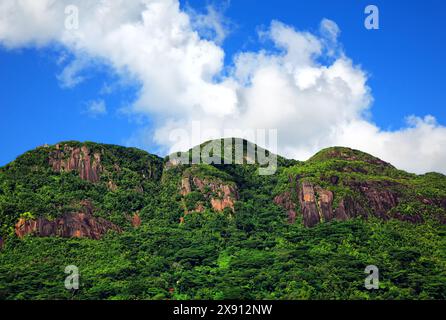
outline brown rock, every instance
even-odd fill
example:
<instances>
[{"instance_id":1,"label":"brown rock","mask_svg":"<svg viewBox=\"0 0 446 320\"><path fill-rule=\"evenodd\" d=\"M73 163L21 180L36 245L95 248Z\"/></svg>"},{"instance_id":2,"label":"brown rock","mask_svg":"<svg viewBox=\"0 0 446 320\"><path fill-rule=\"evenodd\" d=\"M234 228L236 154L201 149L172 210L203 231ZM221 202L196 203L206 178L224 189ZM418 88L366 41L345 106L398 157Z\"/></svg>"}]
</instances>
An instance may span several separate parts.
<instances>
[{"instance_id":1,"label":"brown rock","mask_svg":"<svg viewBox=\"0 0 446 320\"><path fill-rule=\"evenodd\" d=\"M330 190L325 190L319 187L318 187L314 189L318 195L318 204L319 214L323 219L325 221L329 221L333 219L334 217L332 205L333 203L333 194Z\"/></svg>"},{"instance_id":2,"label":"brown rock","mask_svg":"<svg viewBox=\"0 0 446 320\"><path fill-rule=\"evenodd\" d=\"M62 150L60 145L56 145L56 150L50 154L49 163L54 171L59 172L64 172L77 171L81 179L93 182L98 182L100 178L100 174L102 171L101 158L99 153L91 153L87 146L83 146L80 148L65 145Z\"/></svg>"},{"instance_id":3,"label":"brown rock","mask_svg":"<svg viewBox=\"0 0 446 320\"><path fill-rule=\"evenodd\" d=\"M355 191L362 196L358 199L348 196L341 199L337 208L333 210L334 193L330 191L323 189L319 186L314 186L309 182L305 182L299 183L300 177L295 177L298 187L297 193L303 218L303 222L306 227L311 227L323 221L329 221L334 219L344 221L356 217L362 217L367 218L370 213L384 220L393 218L414 223L419 223L423 221L423 217L420 215L409 216L398 213L392 214L391 210L397 206L399 202L398 187L397 183L389 181L356 181L344 182L350 189ZM279 205L287 211L290 223L294 223L296 216L296 207L292 200L293 189L275 197L274 202ZM430 205L434 205L433 200L427 199L420 199L420 202ZM338 177L331 176L329 181L333 184L338 183ZM438 206L446 206L446 199L438 201ZM446 217L439 215L438 218L441 223L446 223ZM291 183L293 179L289 178Z\"/></svg>"},{"instance_id":4,"label":"brown rock","mask_svg":"<svg viewBox=\"0 0 446 320\"><path fill-rule=\"evenodd\" d=\"M338 208L335 210L334 215L335 219L338 220L343 221L359 216L367 217L367 213L360 204L350 197L346 196L348 197L346 197L340 201Z\"/></svg>"},{"instance_id":5,"label":"brown rock","mask_svg":"<svg viewBox=\"0 0 446 320\"><path fill-rule=\"evenodd\" d=\"M42 237L57 236L68 238L82 238L99 239L110 230L121 232L120 228L112 223L102 218L97 218L85 213L70 213L51 221L41 217L34 220L26 220L22 218L15 224L15 232L18 237L22 238L26 235L31 234Z\"/></svg>"},{"instance_id":6,"label":"brown rock","mask_svg":"<svg viewBox=\"0 0 446 320\"><path fill-rule=\"evenodd\" d=\"M226 184L217 180L218 181L210 181L206 179L202 179L198 177L192 177L188 176L182 178L181 185L181 195L184 196L192 192L193 189L199 190L210 203L213 209L220 212L226 208L230 208L234 212L235 201L238 200L238 192L236 186ZM196 211L200 212L204 211L204 207L197 207Z\"/></svg>"},{"instance_id":7,"label":"brown rock","mask_svg":"<svg viewBox=\"0 0 446 320\"><path fill-rule=\"evenodd\" d=\"M190 178L188 175L187 177L183 177L181 183L181 195L184 196L192 192L191 184L190 182Z\"/></svg>"},{"instance_id":8,"label":"brown rock","mask_svg":"<svg viewBox=\"0 0 446 320\"><path fill-rule=\"evenodd\" d=\"M366 181L364 182L352 182L349 184L351 188L358 191L363 195L364 195L368 203L368 207L370 207L374 215L385 220L389 219L388 211L390 210L398 205L398 194L391 189L397 184L389 182Z\"/></svg>"},{"instance_id":9,"label":"brown rock","mask_svg":"<svg viewBox=\"0 0 446 320\"><path fill-rule=\"evenodd\" d=\"M213 209L220 212L229 207L234 213L234 208L235 202L238 198L238 193L235 187L230 185L218 184L217 185L211 184L211 190L215 193L217 193L217 198L211 198L211 205Z\"/></svg>"},{"instance_id":10,"label":"brown rock","mask_svg":"<svg viewBox=\"0 0 446 320\"><path fill-rule=\"evenodd\" d=\"M138 213L135 213L132 218L132 226L135 228L139 228L141 225L141 219Z\"/></svg>"},{"instance_id":11,"label":"brown rock","mask_svg":"<svg viewBox=\"0 0 446 320\"><path fill-rule=\"evenodd\" d=\"M227 198L221 199L211 198L211 205L214 210L220 212L222 212L224 209L229 208L233 211L234 211L234 202L231 198Z\"/></svg>"},{"instance_id":12,"label":"brown rock","mask_svg":"<svg viewBox=\"0 0 446 320\"><path fill-rule=\"evenodd\" d=\"M192 179L194 186L200 190L200 191L204 191L204 190L207 184L208 185L211 187L212 184L213 189L215 189L215 185L212 183L205 181L200 178L196 177L193 177Z\"/></svg>"},{"instance_id":13,"label":"brown rock","mask_svg":"<svg viewBox=\"0 0 446 320\"><path fill-rule=\"evenodd\" d=\"M338 209L337 207L334 213L334 215L335 219L341 221L345 221L349 219L349 216L347 212L348 210L346 207L345 203L345 199L343 199L339 204Z\"/></svg>"},{"instance_id":14,"label":"brown rock","mask_svg":"<svg viewBox=\"0 0 446 320\"><path fill-rule=\"evenodd\" d=\"M274 198L274 203L280 206L285 209L288 215L288 223L292 224L295 223L296 217L297 216L296 211L296 206L294 202L292 200L291 193L292 192L288 191L282 194L278 195Z\"/></svg>"},{"instance_id":15,"label":"brown rock","mask_svg":"<svg viewBox=\"0 0 446 320\"><path fill-rule=\"evenodd\" d=\"M320 222L320 218L315 199L315 195L314 191L313 184L309 182L302 182L299 193L299 198L303 219L304 224L306 227L310 227L314 226Z\"/></svg>"},{"instance_id":16,"label":"brown rock","mask_svg":"<svg viewBox=\"0 0 446 320\"><path fill-rule=\"evenodd\" d=\"M310 182L302 182L300 186L296 192L300 202L301 211L303 218L303 222L305 226L310 227L317 224L322 221L329 221L335 218L332 205L334 196L331 191L323 189L318 186L314 187ZM286 210L288 215L288 223L294 223L297 215L296 210L296 206L292 199L292 192L296 191L290 190L279 195L274 198L274 202ZM296 179L299 186L298 176Z\"/></svg>"}]
</instances>

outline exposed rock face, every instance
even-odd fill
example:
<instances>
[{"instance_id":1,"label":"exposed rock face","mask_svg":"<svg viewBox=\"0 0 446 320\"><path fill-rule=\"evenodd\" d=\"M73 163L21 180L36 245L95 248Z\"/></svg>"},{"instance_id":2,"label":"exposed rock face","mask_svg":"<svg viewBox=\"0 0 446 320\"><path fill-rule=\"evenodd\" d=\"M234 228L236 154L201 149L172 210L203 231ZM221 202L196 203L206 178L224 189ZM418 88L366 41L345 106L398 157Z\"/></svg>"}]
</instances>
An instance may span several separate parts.
<instances>
[{"instance_id":1,"label":"exposed rock face","mask_svg":"<svg viewBox=\"0 0 446 320\"><path fill-rule=\"evenodd\" d=\"M352 218L360 216L367 217L367 213L364 209L358 202L351 198L352 197L347 196L341 200L338 206L335 211L334 215L337 220L344 221L349 219Z\"/></svg>"},{"instance_id":2,"label":"exposed rock face","mask_svg":"<svg viewBox=\"0 0 446 320\"><path fill-rule=\"evenodd\" d=\"M221 212L226 208L230 208L233 212L234 210L234 200L229 197L226 197L222 199L215 198L211 198L211 205L213 209L219 212Z\"/></svg>"},{"instance_id":3,"label":"exposed rock face","mask_svg":"<svg viewBox=\"0 0 446 320\"><path fill-rule=\"evenodd\" d=\"M135 228L139 228L141 225L141 219L138 213L135 213L132 218L132 221L131 222L133 227Z\"/></svg>"},{"instance_id":4,"label":"exposed rock face","mask_svg":"<svg viewBox=\"0 0 446 320\"><path fill-rule=\"evenodd\" d=\"M316 203L316 199L313 185L308 182L303 182L299 190L299 199L302 213L303 217L303 222L306 227L311 227L319 223L321 219Z\"/></svg>"},{"instance_id":5,"label":"exposed rock face","mask_svg":"<svg viewBox=\"0 0 446 320\"><path fill-rule=\"evenodd\" d=\"M292 224L295 223L296 217L297 216L296 211L296 206L292 199L291 192L292 191L287 191L282 194L278 195L274 198L274 203L280 206L286 210L288 217L288 222Z\"/></svg>"},{"instance_id":6,"label":"exposed rock face","mask_svg":"<svg viewBox=\"0 0 446 320\"><path fill-rule=\"evenodd\" d=\"M346 199L343 199L339 204L334 213L335 219L339 220L340 221L344 221L348 220L351 216L350 214L354 214L354 210L353 212L350 212L350 206L348 205L346 205Z\"/></svg>"},{"instance_id":7,"label":"exposed rock face","mask_svg":"<svg viewBox=\"0 0 446 320\"><path fill-rule=\"evenodd\" d=\"M332 206L334 197L332 192L328 190L325 190L319 187L315 187L315 191L318 195L318 204L319 214L321 218L325 221L329 221L333 219L334 215Z\"/></svg>"},{"instance_id":8,"label":"exposed rock face","mask_svg":"<svg viewBox=\"0 0 446 320\"><path fill-rule=\"evenodd\" d=\"M195 189L196 189L204 195L205 199L209 200L212 207L215 211L222 212L226 208L230 208L234 213L234 205L236 200L238 200L238 192L236 186L224 183L220 181L210 181L206 179L202 179L198 177L187 176L182 178L181 185L181 195L185 196L190 193ZM197 208L199 212L205 208Z\"/></svg>"},{"instance_id":9,"label":"exposed rock face","mask_svg":"<svg viewBox=\"0 0 446 320\"><path fill-rule=\"evenodd\" d=\"M21 217L15 226L15 232L18 237L22 239L25 235L32 234L42 237L57 236L68 238L88 238L97 240L99 239L110 230L121 232L120 228L112 223L102 218L98 218L86 213L70 213L51 221L41 217L34 220L26 220Z\"/></svg>"},{"instance_id":10,"label":"exposed rock face","mask_svg":"<svg viewBox=\"0 0 446 320\"><path fill-rule=\"evenodd\" d=\"M330 191L314 185L308 181L299 182L297 177L298 187L296 191L298 196L303 222L306 227L311 227L323 221L329 221L334 219L344 221L359 216L367 218L369 211L364 208L369 208L371 213L380 218L386 220L392 217L401 220L413 222L418 222L422 221L421 216L412 216L410 217L399 214L395 214L390 217L389 211L398 205L398 194L390 188L396 185L386 182L350 182L349 187L362 195L365 203L363 204L351 197L347 196L341 199L336 209L333 209L334 194ZM293 223L296 217L296 206L292 200L292 191L288 191L275 197L274 202L284 208L287 212L289 217L288 222ZM337 184L339 181L332 181Z\"/></svg>"},{"instance_id":11,"label":"exposed rock face","mask_svg":"<svg viewBox=\"0 0 446 320\"><path fill-rule=\"evenodd\" d=\"M190 183L190 178L188 175L187 177L183 177L181 183L181 195L185 196L186 195L192 192L191 181Z\"/></svg>"},{"instance_id":12,"label":"exposed rock face","mask_svg":"<svg viewBox=\"0 0 446 320\"><path fill-rule=\"evenodd\" d=\"M384 219L388 219L389 217L387 214L389 210L397 206L398 204L398 194L390 189L396 185L389 182L378 182L368 181L366 182L358 182L350 183L349 186L353 189L359 191L366 198L373 213L378 217Z\"/></svg>"},{"instance_id":13,"label":"exposed rock face","mask_svg":"<svg viewBox=\"0 0 446 320\"><path fill-rule=\"evenodd\" d=\"M15 227L16 235L21 238L28 234L34 234L41 237L56 236L71 238L81 238L100 239L104 234L110 230L120 232L121 229L107 220L100 218L96 218L90 215L83 213L74 213L70 214L66 214L63 216L52 221L50 221L44 218L39 218L35 220L31 220L19 219Z\"/></svg>"},{"instance_id":14,"label":"exposed rock face","mask_svg":"<svg viewBox=\"0 0 446 320\"><path fill-rule=\"evenodd\" d=\"M50 154L49 163L55 172L64 172L77 171L81 179L93 182L98 182L100 178L100 173L102 172L101 157L100 153L92 153L86 145L79 148L71 147L65 144L62 149L60 145L56 145L56 150Z\"/></svg>"}]
</instances>

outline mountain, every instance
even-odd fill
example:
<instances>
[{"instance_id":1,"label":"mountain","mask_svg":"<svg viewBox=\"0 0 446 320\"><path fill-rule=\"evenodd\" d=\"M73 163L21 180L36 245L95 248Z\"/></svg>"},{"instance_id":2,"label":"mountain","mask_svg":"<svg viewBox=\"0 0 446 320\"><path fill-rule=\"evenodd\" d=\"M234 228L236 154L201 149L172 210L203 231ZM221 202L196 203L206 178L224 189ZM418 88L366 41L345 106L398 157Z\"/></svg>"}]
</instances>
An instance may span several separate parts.
<instances>
[{"instance_id":1,"label":"mountain","mask_svg":"<svg viewBox=\"0 0 446 320\"><path fill-rule=\"evenodd\" d=\"M271 153L245 140L235 138L209 141L188 151L183 162L170 157L162 158L137 149L87 142L67 141L50 146L46 145L25 153L0 170L0 299L324 299L446 299L446 177L438 173L416 175L399 170L390 164L361 151L339 147L324 149L305 162L291 160ZM364 267L375 264L380 270L380 289L371 291L364 288ZM64 288L65 268L75 264L81 272L81 287L73 292ZM258 174L266 164L247 150L255 150L278 159L272 175ZM211 151L214 160L219 158L221 164L188 164L202 150ZM244 146L238 164L224 164L226 160L234 160L234 143ZM220 152L210 148L214 142L221 147Z\"/></svg>"}]
</instances>

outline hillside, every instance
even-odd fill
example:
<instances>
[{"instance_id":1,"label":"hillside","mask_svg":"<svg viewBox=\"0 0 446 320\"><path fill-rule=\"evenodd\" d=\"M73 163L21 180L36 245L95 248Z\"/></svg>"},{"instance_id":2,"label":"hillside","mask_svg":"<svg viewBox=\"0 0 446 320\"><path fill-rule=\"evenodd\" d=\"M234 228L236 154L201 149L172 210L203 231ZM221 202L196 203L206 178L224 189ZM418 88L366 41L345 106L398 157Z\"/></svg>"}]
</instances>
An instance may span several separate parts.
<instances>
[{"instance_id":1,"label":"hillside","mask_svg":"<svg viewBox=\"0 0 446 320\"><path fill-rule=\"evenodd\" d=\"M399 170L390 164L361 151L338 147L324 149L304 163L277 156L277 172L273 175L260 175L258 159L250 159L246 149L258 147L244 140L243 164L182 164L133 148L93 143L69 141L50 146L43 146L22 155L0 170L0 299L383 299L446 299L446 176L436 173L417 175ZM68 291L63 287L67 265L76 265L82 274L80 290ZM380 270L380 289L371 291L364 288L364 267L375 264ZM220 157L227 160L229 150L222 148ZM208 141L194 149L202 150L213 141Z\"/></svg>"}]
</instances>

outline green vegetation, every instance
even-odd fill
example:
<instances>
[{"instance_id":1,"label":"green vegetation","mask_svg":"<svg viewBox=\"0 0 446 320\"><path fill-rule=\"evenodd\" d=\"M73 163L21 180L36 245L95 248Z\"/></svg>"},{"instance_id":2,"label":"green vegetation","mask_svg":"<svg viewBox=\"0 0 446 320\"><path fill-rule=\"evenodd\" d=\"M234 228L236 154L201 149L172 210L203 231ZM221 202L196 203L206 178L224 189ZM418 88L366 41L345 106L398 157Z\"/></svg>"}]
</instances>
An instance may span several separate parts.
<instances>
[{"instance_id":1,"label":"green vegetation","mask_svg":"<svg viewBox=\"0 0 446 320\"><path fill-rule=\"evenodd\" d=\"M334 209L339 204L340 200L348 196L365 203L365 198L352 188L352 184L359 184L365 182L398 195L400 204L391 210L389 214L398 212L407 215L421 215L424 220L437 219L444 216L446 205L446 176L438 173L430 173L418 176L396 169L391 165L365 153L347 148L334 147L323 150L311 158L307 162L285 168L279 172L279 181L275 187L274 193L279 194L290 187L290 177L299 177L301 181L308 181L325 189L332 191L334 195ZM291 187L296 188L295 179L292 179ZM336 178L336 184L331 181L332 177Z\"/></svg>"},{"instance_id":2,"label":"green vegetation","mask_svg":"<svg viewBox=\"0 0 446 320\"><path fill-rule=\"evenodd\" d=\"M95 215L103 217L113 222L122 223L125 214L130 214L149 205L156 205L157 200L153 195L160 187L157 181L161 178L163 162L161 158L149 154L141 150L111 145L101 145L93 143L65 142L60 144L75 148L85 145L93 152L99 152L101 156L102 173L99 183L93 183L80 179L77 171L55 173L49 165L49 157L56 150L54 146L37 148L18 157L15 161L0 169L0 237L10 234L10 227L14 225L19 217L25 212L34 217L43 216L51 219L59 216L64 213L79 210L81 201L89 198L96 210ZM116 188L108 188L110 181L115 184Z\"/></svg>"},{"instance_id":3,"label":"green vegetation","mask_svg":"<svg viewBox=\"0 0 446 320\"><path fill-rule=\"evenodd\" d=\"M66 142L71 147L87 146L91 151L100 153L102 169L99 182L94 183L80 179L76 171L55 172L49 164L49 156L56 150L54 146L40 148L24 154L15 161L0 169L0 235L6 240L0 254L0 299L446 299L446 227L435 218L445 214L442 204L446 197L446 177L435 172L419 176L403 172L369 155L345 148L333 148L322 151L305 163L279 158L277 174L269 176L258 176L258 165L181 165L162 170L165 160L136 149L90 143ZM392 219L385 221L372 217L322 223L312 228L304 228L300 214L295 224L288 224L286 212L272 201L276 195L295 189L297 176L332 191L335 196L335 207L344 196L363 197L350 187L352 182L370 181L379 183L399 194L402 200L392 210L405 215L422 214L425 220L418 224ZM80 209L81 200L91 199L95 214L117 224L123 229L122 233L109 232L100 240L29 236L19 239L14 235L14 225L19 218L32 219L42 216L52 218ZM205 198L196 190L183 197L180 193L181 179L186 175L238 186L239 199L235 204L235 212L216 212L206 205L203 212L184 214L185 205L190 212ZM80 270L80 289L73 291L65 290L65 267L75 264ZM366 265L377 265L380 271L380 289L368 291L364 286ZM142 226L133 228L128 217L136 212L141 216ZM339 179L334 184L330 179L335 176ZM292 199L298 208L296 196Z\"/></svg>"}]
</instances>

